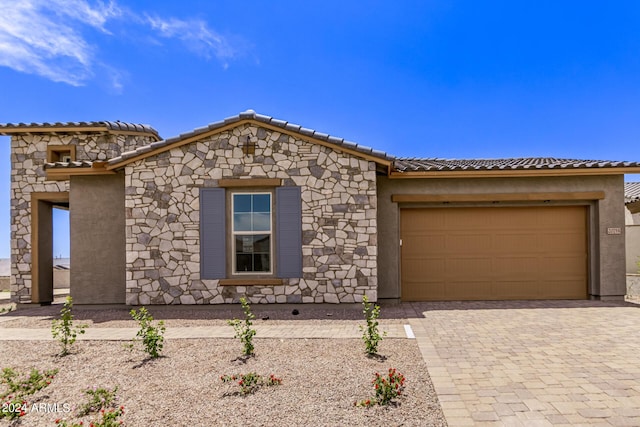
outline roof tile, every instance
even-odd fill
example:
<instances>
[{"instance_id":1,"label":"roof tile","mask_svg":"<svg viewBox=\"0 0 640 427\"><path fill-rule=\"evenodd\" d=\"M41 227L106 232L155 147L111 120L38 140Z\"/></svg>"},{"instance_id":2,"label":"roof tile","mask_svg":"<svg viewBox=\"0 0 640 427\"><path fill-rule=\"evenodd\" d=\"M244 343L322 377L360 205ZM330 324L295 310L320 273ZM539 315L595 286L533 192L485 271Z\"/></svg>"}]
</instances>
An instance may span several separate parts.
<instances>
[{"instance_id":1,"label":"roof tile","mask_svg":"<svg viewBox=\"0 0 640 427\"><path fill-rule=\"evenodd\" d=\"M396 158L394 165L398 172L425 171L444 171L467 170L513 170L536 169L557 169L592 168L625 167L640 167L640 163L636 162L624 162L604 160L588 160L553 158L548 158L541 157L537 158L514 158L492 159L452 159L430 158Z\"/></svg>"},{"instance_id":2,"label":"roof tile","mask_svg":"<svg viewBox=\"0 0 640 427\"><path fill-rule=\"evenodd\" d=\"M635 202L640 200L640 182L628 182L624 184L625 200L626 204Z\"/></svg>"},{"instance_id":3,"label":"roof tile","mask_svg":"<svg viewBox=\"0 0 640 427\"><path fill-rule=\"evenodd\" d=\"M39 123L34 122L30 123L8 123L0 124L0 134L10 134L17 130L27 130L32 133L38 133L40 131L48 133L52 132L51 128L56 128L56 132L63 133L67 130L73 129L75 131L79 128L104 128L109 131L115 131L149 133L154 135L159 138L158 132L152 127L148 125L131 123L116 121L95 121L93 122L59 122L51 123L47 122Z\"/></svg>"}]
</instances>

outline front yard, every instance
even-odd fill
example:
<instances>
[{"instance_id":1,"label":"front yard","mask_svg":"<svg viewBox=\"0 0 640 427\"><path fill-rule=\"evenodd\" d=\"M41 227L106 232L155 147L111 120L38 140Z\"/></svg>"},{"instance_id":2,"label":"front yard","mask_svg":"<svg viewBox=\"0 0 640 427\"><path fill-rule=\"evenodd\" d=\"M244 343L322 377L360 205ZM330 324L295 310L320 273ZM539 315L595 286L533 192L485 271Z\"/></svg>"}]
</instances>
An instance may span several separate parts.
<instances>
[{"instance_id":1,"label":"front yard","mask_svg":"<svg viewBox=\"0 0 640 427\"><path fill-rule=\"evenodd\" d=\"M96 387L110 389L118 388L116 406L124 406L123 424L130 426L170 425L181 426L260 426L264 425L371 426L402 425L406 426L447 425L415 340L387 338L382 341L378 352L382 357L370 358L365 355L362 339L266 339L257 334L255 341L255 356L241 360L242 346L238 340L222 338L200 339L167 339L161 358L148 360L144 353L125 349L122 341L76 341L69 356L59 357L60 345L55 341L0 341L0 368L10 367L17 371L60 369L50 385L33 395L28 405L44 403L57 411L28 411L19 421L26 426L55 426L56 419L85 423L99 419L99 413L80 417L79 408L87 402L86 389ZM360 311L337 308L330 314L324 308L304 309L295 320L281 308L255 307L257 322L312 324L331 322L336 325L362 323ZM156 310L153 306L150 310L158 320L166 314L167 327L219 325L227 318L240 317L239 307L211 310L196 309L188 316L185 309L171 311L172 306ZM395 368L406 377L405 392L390 406L356 407L354 402L374 397L373 381L375 373L385 374L389 368ZM124 310L73 309L78 323L91 323L90 327L136 327ZM267 377L272 374L282 379L282 385L260 388L254 394L242 395L236 383L223 383L219 377L251 372ZM6 327L49 327L60 306L36 308L30 315L9 321L0 321L0 336ZM383 308L381 324L402 322L400 314ZM0 425L10 425L8 420L1 420Z\"/></svg>"}]
</instances>

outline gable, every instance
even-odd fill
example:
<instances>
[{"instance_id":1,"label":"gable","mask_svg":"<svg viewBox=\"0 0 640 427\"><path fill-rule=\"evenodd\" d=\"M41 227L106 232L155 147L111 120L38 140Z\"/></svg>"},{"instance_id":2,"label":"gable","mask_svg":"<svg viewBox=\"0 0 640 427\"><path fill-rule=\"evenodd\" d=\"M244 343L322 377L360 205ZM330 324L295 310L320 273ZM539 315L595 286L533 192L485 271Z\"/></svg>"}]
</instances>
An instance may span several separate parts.
<instances>
[{"instance_id":1,"label":"gable","mask_svg":"<svg viewBox=\"0 0 640 427\"><path fill-rule=\"evenodd\" d=\"M106 169L111 170L119 168L136 161L140 160L189 144L205 140L226 132L234 133L234 129L251 126L258 128L257 136L258 140L264 132L277 132L291 137L298 140L325 147L370 161L373 161L382 166L387 167L391 165L393 158L387 154L349 141L284 121L275 119L269 116L257 114L252 109L240 114L181 135L177 137L153 143L129 152L124 153L108 162ZM238 149L242 143L251 143L256 141L243 141L237 140ZM229 138L230 144L236 142Z\"/></svg>"}]
</instances>

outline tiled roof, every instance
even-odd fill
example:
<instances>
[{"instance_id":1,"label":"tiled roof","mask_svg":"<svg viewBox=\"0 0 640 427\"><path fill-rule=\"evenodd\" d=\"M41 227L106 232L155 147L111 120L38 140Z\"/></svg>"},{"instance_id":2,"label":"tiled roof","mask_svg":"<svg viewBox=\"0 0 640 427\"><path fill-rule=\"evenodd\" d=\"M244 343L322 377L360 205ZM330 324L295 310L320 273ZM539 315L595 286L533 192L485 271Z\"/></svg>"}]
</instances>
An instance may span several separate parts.
<instances>
[{"instance_id":1,"label":"tiled roof","mask_svg":"<svg viewBox=\"0 0 640 427\"><path fill-rule=\"evenodd\" d=\"M146 133L154 135L160 140L158 133L153 127L143 124L136 124L117 121L99 121L97 122L84 122L26 123L10 123L0 124L0 134L7 135L20 132L39 133L49 133L54 132L58 133L91 131L97 128L99 130L116 132L127 132Z\"/></svg>"},{"instance_id":2,"label":"tiled roof","mask_svg":"<svg viewBox=\"0 0 640 427\"><path fill-rule=\"evenodd\" d=\"M495 159L451 159L429 158L424 159L414 158L397 158L394 163L395 169L400 172L435 171L469 171L492 170L520 170L563 169L596 168L640 167L640 162L609 161L603 160L586 160L551 158L517 158Z\"/></svg>"},{"instance_id":3,"label":"tiled roof","mask_svg":"<svg viewBox=\"0 0 640 427\"><path fill-rule=\"evenodd\" d=\"M640 182L627 182L624 187L625 199L626 204L638 201L640 200Z\"/></svg>"},{"instance_id":4,"label":"tiled roof","mask_svg":"<svg viewBox=\"0 0 640 427\"><path fill-rule=\"evenodd\" d=\"M336 148L345 148L359 152L386 160L393 160L394 157L384 152L380 151L345 140L345 139L333 136L310 129L265 115L259 114L252 110L248 110L239 114L194 130L168 139L155 142L146 146L139 147L135 150L123 153L118 157L114 158L109 161L110 165L116 164L133 157L150 152L168 145L209 132L213 131L227 125L244 120L250 119L304 135L310 137L324 141L336 146Z\"/></svg>"}]
</instances>

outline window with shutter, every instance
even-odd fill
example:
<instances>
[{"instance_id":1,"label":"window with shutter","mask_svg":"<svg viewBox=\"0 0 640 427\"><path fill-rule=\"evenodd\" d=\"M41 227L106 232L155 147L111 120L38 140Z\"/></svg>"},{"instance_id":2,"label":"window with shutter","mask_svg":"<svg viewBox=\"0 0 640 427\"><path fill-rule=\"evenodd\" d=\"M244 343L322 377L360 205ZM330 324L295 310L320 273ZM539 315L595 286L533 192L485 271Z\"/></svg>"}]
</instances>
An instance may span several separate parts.
<instances>
[{"instance_id":1,"label":"window with shutter","mask_svg":"<svg viewBox=\"0 0 640 427\"><path fill-rule=\"evenodd\" d=\"M201 188L201 210L200 214L201 230L201 271L202 279L222 279L234 277L269 276L279 278L298 278L302 276L302 226L301 187L277 187L274 192L246 189L228 192L223 188ZM227 200L230 206L227 211L226 204Z\"/></svg>"}]
</instances>

